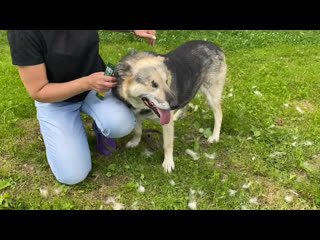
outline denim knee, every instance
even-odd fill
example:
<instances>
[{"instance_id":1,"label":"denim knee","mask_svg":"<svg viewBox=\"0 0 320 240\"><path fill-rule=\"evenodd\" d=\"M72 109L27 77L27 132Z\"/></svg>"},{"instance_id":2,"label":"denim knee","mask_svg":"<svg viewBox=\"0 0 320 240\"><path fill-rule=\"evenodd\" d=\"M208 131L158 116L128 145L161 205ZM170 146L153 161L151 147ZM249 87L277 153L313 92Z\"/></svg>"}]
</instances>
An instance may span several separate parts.
<instances>
[{"instance_id":1,"label":"denim knee","mask_svg":"<svg viewBox=\"0 0 320 240\"><path fill-rule=\"evenodd\" d=\"M103 129L101 129L101 131L104 135L104 136L112 138L120 138L125 136L131 133L131 131L135 128L136 124L136 120L134 114L131 110L120 112L112 116L108 116L104 122L102 123Z\"/></svg>"},{"instance_id":2,"label":"denim knee","mask_svg":"<svg viewBox=\"0 0 320 240\"><path fill-rule=\"evenodd\" d=\"M70 140L69 148L62 148L60 145L59 150L53 153L51 150L47 149L47 156L49 164L54 175L58 181L65 184L72 185L79 183L85 179L88 175L91 170L92 166L91 159L91 155L88 146L83 144L79 144L75 138L73 145Z\"/></svg>"},{"instance_id":3,"label":"denim knee","mask_svg":"<svg viewBox=\"0 0 320 240\"><path fill-rule=\"evenodd\" d=\"M86 179L91 169L92 168L86 169L78 169L75 167L76 168L71 170L73 171L65 171L63 174L55 175L56 179L61 183L69 185L74 185L81 182Z\"/></svg>"}]
</instances>

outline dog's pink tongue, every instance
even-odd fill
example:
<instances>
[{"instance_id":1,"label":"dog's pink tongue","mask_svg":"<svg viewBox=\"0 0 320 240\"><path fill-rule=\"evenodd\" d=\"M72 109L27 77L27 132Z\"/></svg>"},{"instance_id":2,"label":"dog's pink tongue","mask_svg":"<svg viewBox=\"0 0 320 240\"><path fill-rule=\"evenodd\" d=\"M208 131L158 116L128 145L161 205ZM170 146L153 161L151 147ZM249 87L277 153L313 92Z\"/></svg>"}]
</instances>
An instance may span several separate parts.
<instances>
[{"instance_id":1,"label":"dog's pink tongue","mask_svg":"<svg viewBox=\"0 0 320 240\"><path fill-rule=\"evenodd\" d=\"M164 125L169 123L170 119L170 110L164 110L157 108L158 111L160 115L160 121L161 125Z\"/></svg>"}]
</instances>

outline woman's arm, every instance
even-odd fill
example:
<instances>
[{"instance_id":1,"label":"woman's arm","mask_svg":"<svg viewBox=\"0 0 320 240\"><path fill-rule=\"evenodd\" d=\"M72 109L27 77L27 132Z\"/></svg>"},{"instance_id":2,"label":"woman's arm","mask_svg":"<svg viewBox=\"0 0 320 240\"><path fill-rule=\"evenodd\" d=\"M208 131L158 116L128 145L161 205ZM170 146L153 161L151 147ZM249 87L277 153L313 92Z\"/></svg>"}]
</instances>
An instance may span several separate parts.
<instances>
[{"instance_id":1,"label":"woman's arm","mask_svg":"<svg viewBox=\"0 0 320 240\"><path fill-rule=\"evenodd\" d=\"M18 71L26 89L31 97L35 100L41 102L57 102L65 100L81 93L92 89L101 92L106 92L117 84L115 77L105 76L103 72L97 72L85 77L80 78L64 83L49 83L47 77L45 65L44 63L36 65L30 66L18 66Z\"/></svg>"},{"instance_id":2,"label":"woman's arm","mask_svg":"<svg viewBox=\"0 0 320 240\"><path fill-rule=\"evenodd\" d=\"M148 43L153 46L154 46L156 38L156 31L154 30L134 30L135 35L141 38L145 38L148 39ZM114 31L127 32L131 32L131 30L112 30Z\"/></svg>"}]
</instances>

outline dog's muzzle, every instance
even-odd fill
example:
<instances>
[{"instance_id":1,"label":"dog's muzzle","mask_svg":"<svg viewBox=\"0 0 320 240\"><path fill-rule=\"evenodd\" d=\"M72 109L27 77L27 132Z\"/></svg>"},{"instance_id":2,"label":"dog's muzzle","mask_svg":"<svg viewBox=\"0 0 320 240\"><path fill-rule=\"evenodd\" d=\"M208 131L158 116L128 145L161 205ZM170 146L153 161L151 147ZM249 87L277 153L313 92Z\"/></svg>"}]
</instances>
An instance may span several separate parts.
<instances>
[{"instance_id":1,"label":"dog's muzzle","mask_svg":"<svg viewBox=\"0 0 320 240\"><path fill-rule=\"evenodd\" d=\"M151 109L160 119L161 126L169 123L171 115L170 110L171 109L167 110L163 109L157 107L152 101L145 97L143 97L141 98L145 105Z\"/></svg>"}]
</instances>

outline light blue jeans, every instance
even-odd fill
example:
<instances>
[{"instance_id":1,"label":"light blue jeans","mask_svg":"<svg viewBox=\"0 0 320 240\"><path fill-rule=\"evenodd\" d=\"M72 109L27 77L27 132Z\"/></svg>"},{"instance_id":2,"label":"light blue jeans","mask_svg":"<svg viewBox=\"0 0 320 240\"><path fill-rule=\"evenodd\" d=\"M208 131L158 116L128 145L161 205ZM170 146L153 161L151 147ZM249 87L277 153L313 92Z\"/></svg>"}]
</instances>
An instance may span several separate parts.
<instances>
[{"instance_id":1,"label":"light blue jeans","mask_svg":"<svg viewBox=\"0 0 320 240\"><path fill-rule=\"evenodd\" d=\"M121 101L112 95L111 91L105 94L103 101L95 97L96 91L90 91L84 101L73 103L67 102L47 103L43 103L35 101L35 105L37 110L37 117L39 121L42 135L45 143L47 159L51 169L56 178L59 182L71 185L78 183L86 178L91 169L91 157L89 147L80 112L86 113L91 116L104 136L112 138L120 138L130 133L135 126L136 120L132 111Z\"/></svg>"}]
</instances>

